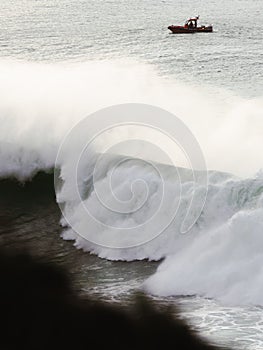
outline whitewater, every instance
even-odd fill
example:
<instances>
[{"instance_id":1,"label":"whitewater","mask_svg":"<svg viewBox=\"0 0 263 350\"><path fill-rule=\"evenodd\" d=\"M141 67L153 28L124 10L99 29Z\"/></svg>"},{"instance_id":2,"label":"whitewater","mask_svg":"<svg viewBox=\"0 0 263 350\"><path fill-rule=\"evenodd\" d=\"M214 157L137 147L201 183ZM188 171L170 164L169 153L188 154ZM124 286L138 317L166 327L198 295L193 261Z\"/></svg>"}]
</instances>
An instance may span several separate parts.
<instances>
[{"instance_id":1,"label":"whitewater","mask_svg":"<svg viewBox=\"0 0 263 350\"><path fill-rule=\"evenodd\" d=\"M262 168L262 115L263 99L259 97L244 99L220 88L212 88L204 85L197 87L173 79L163 78L151 66L127 60L97 61L78 63L36 63L11 60L0 60L0 82L1 154L1 176L14 176L22 180L29 177L38 170L51 168L54 166L56 154L64 136L76 123L93 112L108 106L124 103L143 103L158 106L173 113L185 123L195 136L203 151L207 163L208 169L229 172L242 177L253 176ZM186 162L180 162L178 166L186 166Z\"/></svg>"},{"instance_id":2,"label":"whitewater","mask_svg":"<svg viewBox=\"0 0 263 350\"><path fill-rule=\"evenodd\" d=\"M51 64L1 60L0 65L1 80L0 85L1 151L1 178L14 177L21 181L29 180L39 171L52 171L60 144L65 136L83 117L104 107L127 102L146 103L164 107L182 119L196 137L203 151L208 166L208 191L206 201L195 224L186 235L180 233L180 226L193 196L193 179L184 159L178 155L176 165L179 169L180 179L172 176L174 170L171 165L159 164L160 171L165 177L170 195L157 213L157 220L165 222L171 205L175 207L179 198L181 203L175 219L162 233L153 239L154 226L150 223L140 230L139 226L151 212L156 211L160 201L163 179L148 165L148 159L144 159L139 149L137 153L142 159L127 158L115 169L113 189L105 194L107 204L112 205L112 194L116 192L118 198L129 200L131 185L139 179L148 187L146 203L139 211L135 210L136 201L131 202L126 213L113 213L101 208L96 195L97 190L105 191L105 185L109 180L110 172L122 157L117 154L108 157L93 184L94 163L91 156L86 158L79 180L84 189L80 199L74 197L70 180L71 176L72 156L76 144L72 144L66 152L61 168L63 185L56 199L65 206L66 216L76 224L77 228L91 233L87 239L67 226L67 220L60 221L65 227L63 238L75 240L75 246L107 259L130 261L136 259L159 260L166 257L156 273L144 283L143 288L149 292L158 295L199 295L219 299L228 304L263 304L261 289L263 281L261 244L263 224L262 215L263 194L262 159L261 151L263 144L262 98L244 99L221 89L212 92L204 86L199 89L179 81L161 78L152 67L130 61L112 61ZM128 239L120 232L113 239L109 234L109 226L101 225L94 226L81 209L83 204L94 211L102 222L124 228L133 225L138 228L138 233L147 243L124 249L121 244ZM204 194L204 186L197 183L197 200L189 215L195 216L195 210L200 210ZM118 250L96 244L96 237L111 237ZM140 188L135 193L139 202L145 194ZM110 143L117 144L121 141L113 133ZM207 175L200 172L200 179ZM127 137L127 130L122 137Z\"/></svg>"}]
</instances>

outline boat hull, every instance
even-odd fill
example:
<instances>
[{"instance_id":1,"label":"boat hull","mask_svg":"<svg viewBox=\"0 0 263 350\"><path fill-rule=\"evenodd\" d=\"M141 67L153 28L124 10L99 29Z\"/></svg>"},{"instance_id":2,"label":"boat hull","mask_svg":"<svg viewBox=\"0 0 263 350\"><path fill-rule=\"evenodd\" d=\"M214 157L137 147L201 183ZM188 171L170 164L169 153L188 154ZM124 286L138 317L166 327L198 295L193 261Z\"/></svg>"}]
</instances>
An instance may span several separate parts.
<instances>
[{"instance_id":1,"label":"boat hull","mask_svg":"<svg viewBox=\"0 0 263 350\"><path fill-rule=\"evenodd\" d=\"M204 33L213 32L213 28L214 27L210 26L205 27L205 26L193 28L189 28L178 26L177 26L172 25L167 28L174 34L187 34L200 33Z\"/></svg>"}]
</instances>

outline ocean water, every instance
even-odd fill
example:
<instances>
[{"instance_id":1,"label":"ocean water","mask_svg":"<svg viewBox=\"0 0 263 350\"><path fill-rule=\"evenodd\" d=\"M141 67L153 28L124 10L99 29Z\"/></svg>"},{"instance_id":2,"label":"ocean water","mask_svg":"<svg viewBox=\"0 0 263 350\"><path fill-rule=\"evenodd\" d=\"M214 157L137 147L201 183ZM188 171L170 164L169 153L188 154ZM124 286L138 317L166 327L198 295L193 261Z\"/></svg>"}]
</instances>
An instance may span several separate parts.
<instances>
[{"instance_id":1,"label":"ocean water","mask_svg":"<svg viewBox=\"0 0 263 350\"><path fill-rule=\"evenodd\" d=\"M262 268L263 256L263 157L263 98L262 94L263 76L263 17L261 0L206 1L200 0L177 1L173 0L110 1L2 0L0 6L0 212L0 244L17 248L25 245L35 253L68 267L73 274L76 287L84 294L88 293L107 301L128 302L135 291L142 289L159 302L178 303L184 316L204 336L216 343L239 349L261 349L263 344L263 272ZM196 198L188 217L194 217L202 205L204 194L204 182L208 180L207 200L196 222L187 235L180 234L180 225L193 196L193 180L185 162L177 163L180 177L172 178L176 168L158 163L158 169L166 181L168 192L174 195L165 204L160 201L163 182L158 173L141 161L112 154L106 158L94 181L91 176L94 170L93 157L85 159L78 178L81 188L81 201L72 189L72 155L78 148L77 142L64 149L64 157L58 167L61 182L59 191L54 192L53 175L58 148L67 133L83 118L99 109L122 103L142 103L158 106L178 116L192 132L201 146L209 172L199 172L196 187ZM159 223L166 223L169 210L179 196L182 203L178 210L178 218L156 238L136 247L118 250L94 244L97 236L106 237L110 232L102 225L96 225L82 213L82 203L93 209L100 222L125 228L136 224L142 238L152 236L154 226L140 226L144 219L154 211L159 202L164 204L157 217ZM117 164L121 164L114 173L113 190L123 202L130 198L130 187L138 178L148 185L148 197L143 211L136 211L135 202L130 202L129 211L117 216L102 209L96 197L96 191L103 193L105 202L112 204L112 193L104 190ZM183 24L188 17L199 15L202 23L214 25L214 33L187 35L171 35L166 27L171 24ZM63 206L69 220L80 230L89 232L89 240L73 231L60 212L59 205ZM116 245L125 244L126 238L118 235ZM138 201L143 200L143 190L138 186ZM106 145L108 134L100 143ZM113 135L113 142L117 142L119 138Z\"/></svg>"}]
</instances>

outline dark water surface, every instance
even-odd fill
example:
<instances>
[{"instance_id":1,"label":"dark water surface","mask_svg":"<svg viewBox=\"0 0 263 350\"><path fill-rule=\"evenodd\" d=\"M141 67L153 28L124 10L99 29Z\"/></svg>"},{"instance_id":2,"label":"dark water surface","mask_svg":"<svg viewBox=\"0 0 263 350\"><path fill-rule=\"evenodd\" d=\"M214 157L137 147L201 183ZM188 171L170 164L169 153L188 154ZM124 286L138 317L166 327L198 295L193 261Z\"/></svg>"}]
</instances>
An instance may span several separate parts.
<instances>
[{"instance_id":1,"label":"dark water surface","mask_svg":"<svg viewBox=\"0 0 263 350\"><path fill-rule=\"evenodd\" d=\"M86 253L81 250L77 250L73 245L72 241L65 241L60 236L62 229L59 224L61 213L59 208L55 200L55 193L53 183L53 175L47 175L41 173L34 178L34 180L23 185L14 180L2 180L0 183L0 246L20 250L26 250L38 257L58 264L65 267L70 271L75 286L80 292L91 294L104 300L113 301L121 301L129 299L131 295L147 276L151 275L157 268L158 263L152 262L118 262L108 261Z\"/></svg>"}]
</instances>

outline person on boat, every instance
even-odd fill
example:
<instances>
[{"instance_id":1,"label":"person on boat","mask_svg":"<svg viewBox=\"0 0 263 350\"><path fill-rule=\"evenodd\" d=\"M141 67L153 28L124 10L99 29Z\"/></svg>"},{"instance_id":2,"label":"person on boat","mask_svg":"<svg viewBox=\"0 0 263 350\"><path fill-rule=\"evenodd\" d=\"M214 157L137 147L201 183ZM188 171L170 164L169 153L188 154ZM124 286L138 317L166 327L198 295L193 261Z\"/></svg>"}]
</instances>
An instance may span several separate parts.
<instances>
[{"instance_id":1,"label":"person on boat","mask_svg":"<svg viewBox=\"0 0 263 350\"><path fill-rule=\"evenodd\" d=\"M189 30L190 29L194 28L194 25L192 21L193 20L189 21L188 26Z\"/></svg>"},{"instance_id":2,"label":"person on boat","mask_svg":"<svg viewBox=\"0 0 263 350\"><path fill-rule=\"evenodd\" d=\"M188 28L192 29L196 29L197 27L197 22L199 18L199 16L196 17L192 18L191 18L187 21L188 27Z\"/></svg>"}]
</instances>

